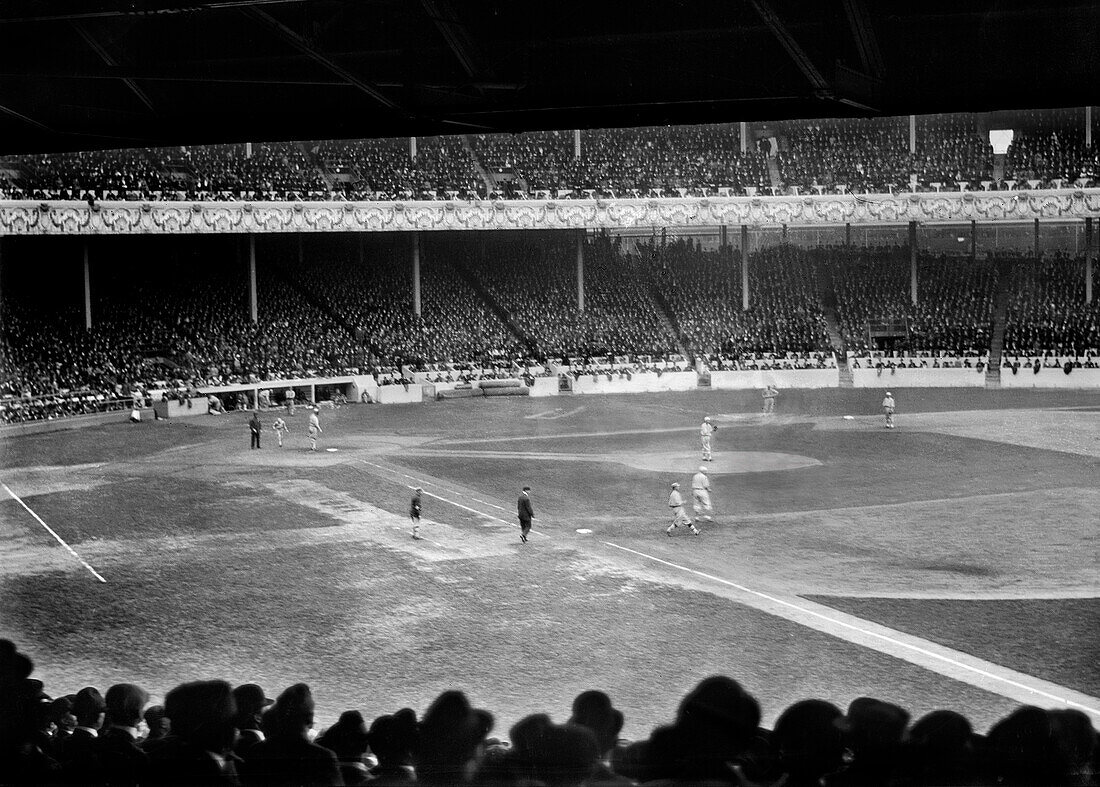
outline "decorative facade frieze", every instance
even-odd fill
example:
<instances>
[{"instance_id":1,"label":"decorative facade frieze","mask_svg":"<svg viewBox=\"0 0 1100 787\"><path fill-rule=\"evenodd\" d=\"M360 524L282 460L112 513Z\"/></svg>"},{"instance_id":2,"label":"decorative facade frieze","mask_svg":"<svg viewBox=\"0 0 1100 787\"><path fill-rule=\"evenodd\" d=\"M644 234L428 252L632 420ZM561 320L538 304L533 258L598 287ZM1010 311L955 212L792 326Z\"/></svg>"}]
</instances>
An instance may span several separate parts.
<instances>
[{"instance_id":1,"label":"decorative facade frieze","mask_svg":"<svg viewBox=\"0 0 1100 787\"><path fill-rule=\"evenodd\" d=\"M903 224L907 223L1018 222L1035 220L1073 220L1100 215L1100 189L838 195L555 200L349 202L156 202L0 201L0 235L87 235L417 231L560 229L617 229L663 227L711 227L745 225L752 227Z\"/></svg>"}]
</instances>

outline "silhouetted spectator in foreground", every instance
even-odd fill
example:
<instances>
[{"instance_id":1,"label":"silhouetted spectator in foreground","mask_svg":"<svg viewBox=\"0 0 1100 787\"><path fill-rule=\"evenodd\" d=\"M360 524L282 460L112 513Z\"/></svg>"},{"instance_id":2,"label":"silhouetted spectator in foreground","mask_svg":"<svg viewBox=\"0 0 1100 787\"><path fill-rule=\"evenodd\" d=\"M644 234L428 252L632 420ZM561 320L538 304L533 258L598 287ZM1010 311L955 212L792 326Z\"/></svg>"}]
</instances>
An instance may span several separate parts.
<instances>
[{"instance_id":1,"label":"silhouetted spectator in foreground","mask_svg":"<svg viewBox=\"0 0 1100 787\"><path fill-rule=\"evenodd\" d=\"M846 769L827 780L830 787L875 787L889 782L892 774L898 763L902 739L909 721L909 714L899 706L863 696L850 703L846 716L846 732L845 741L851 756L851 761Z\"/></svg>"},{"instance_id":2,"label":"silhouetted spectator in foreground","mask_svg":"<svg viewBox=\"0 0 1100 787\"><path fill-rule=\"evenodd\" d=\"M341 776L345 785L349 787L365 784L369 777L369 768L364 758L369 749L369 734L361 713L356 710L349 710L342 713L338 721L316 739L316 744L332 751L336 756Z\"/></svg>"},{"instance_id":3,"label":"silhouetted spectator in foreground","mask_svg":"<svg viewBox=\"0 0 1100 787\"><path fill-rule=\"evenodd\" d=\"M334 752L310 742L308 733L314 722L315 705L309 686L302 682L285 689L264 716L266 740L254 748L244 770L244 784L262 787L269 785L315 785L329 787L338 787L343 784Z\"/></svg>"},{"instance_id":4,"label":"silhouetted spectator in foreground","mask_svg":"<svg viewBox=\"0 0 1100 787\"><path fill-rule=\"evenodd\" d=\"M599 766L599 746L593 731L576 724L554 725L544 713L526 717L510 730L514 748L511 758L515 783L533 783L556 787L570 787L587 783Z\"/></svg>"},{"instance_id":5,"label":"silhouetted spectator in foreground","mask_svg":"<svg viewBox=\"0 0 1100 787\"><path fill-rule=\"evenodd\" d=\"M149 785L213 785L217 787L239 784L235 765L230 757L235 735L234 718L236 709L230 685L223 680L187 682L171 690L165 697L165 712L171 724L171 733L147 749L150 763Z\"/></svg>"},{"instance_id":6,"label":"silhouetted spectator in foreground","mask_svg":"<svg viewBox=\"0 0 1100 787\"><path fill-rule=\"evenodd\" d=\"M85 687L78 692L73 703L73 711L77 721L77 725L70 736L63 741L58 750L58 757L66 781L74 784L99 783L102 779L100 753L98 738L105 719L106 705L103 697L95 687Z\"/></svg>"},{"instance_id":7,"label":"silhouetted spectator in foreground","mask_svg":"<svg viewBox=\"0 0 1100 787\"><path fill-rule=\"evenodd\" d=\"M263 688L256 684L251 683L238 686L232 690L237 709L235 723L238 733L233 749L234 754L244 762L239 768L239 775L244 778L252 752L266 739L262 729L263 712L275 702L266 697Z\"/></svg>"},{"instance_id":8,"label":"silhouetted spectator in foreground","mask_svg":"<svg viewBox=\"0 0 1100 787\"><path fill-rule=\"evenodd\" d=\"M933 787L937 785L974 785L978 783L978 760L977 739L968 720L957 712L946 710L937 710L926 715L913 724L908 733L900 763L899 787Z\"/></svg>"},{"instance_id":9,"label":"silhouetted spectator in foreground","mask_svg":"<svg viewBox=\"0 0 1100 787\"><path fill-rule=\"evenodd\" d=\"M480 746L493 725L493 715L487 711L472 708L463 692L451 690L441 694L426 711L419 725L419 738L413 755L418 783L446 785L467 783L475 766Z\"/></svg>"},{"instance_id":10,"label":"silhouetted spectator in foreground","mask_svg":"<svg viewBox=\"0 0 1100 787\"><path fill-rule=\"evenodd\" d=\"M622 712L614 708L608 695L599 690L590 690L581 693L574 700L569 723L584 727L592 731L596 738L600 753L600 764L589 778L589 784L629 783L629 781L614 773L610 766L610 757L617 744L625 720Z\"/></svg>"},{"instance_id":11,"label":"silhouetted spectator in foreground","mask_svg":"<svg viewBox=\"0 0 1100 787\"><path fill-rule=\"evenodd\" d=\"M1062 730L1056 727L1049 712L1036 707L1026 706L1018 709L994 725L987 735L985 748L986 758L985 778L1001 785L1075 785L1070 776L1070 759L1059 737Z\"/></svg>"},{"instance_id":12,"label":"silhouetted spectator in foreground","mask_svg":"<svg viewBox=\"0 0 1100 787\"><path fill-rule=\"evenodd\" d=\"M170 722L167 717L163 705L152 705L144 711L143 718L148 729L148 733L142 742L142 748L147 750L151 746L169 734L170 730Z\"/></svg>"},{"instance_id":13,"label":"silhouetted spectator in foreground","mask_svg":"<svg viewBox=\"0 0 1100 787\"><path fill-rule=\"evenodd\" d=\"M840 710L831 703L815 698L794 703L781 714L773 730L772 741L778 756L784 787L818 787L822 779L840 770L844 764L844 717Z\"/></svg>"},{"instance_id":14,"label":"silhouetted spectator in foreground","mask_svg":"<svg viewBox=\"0 0 1100 787\"><path fill-rule=\"evenodd\" d=\"M370 770L371 784L377 787L405 784L415 781L415 773L412 766L413 754L418 736L418 727L415 712L405 707L392 715L380 716L373 721L368 732L368 740L370 748L377 760L377 765Z\"/></svg>"},{"instance_id":15,"label":"silhouetted spectator in foreground","mask_svg":"<svg viewBox=\"0 0 1100 787\"><path fill-rule=\"evenodd\" d=\"M722 676L713 676L704 680L682 700L675 724L655 729L649 739L615 751L611 766L616 773L642 782L660 779L706 781L735 784L741 781L735 767L745 756L757 733L760 717L759 703L733 679Z\"/></svg>"},{"instance_id":16,"label":"silhouetted spectator in foreground","mask_svg":"<svg viewBox=\"0 0 1100 787\"><path fill-rule=\"evenodd\" d=\"M142 719L142 712L150 696L145 690L133 684L116 684L108 689L105 697L106 711L106 724L99 738L99 753L104 781L110 787L136 787L145 783L148 770L148 757L138 743L138 726Z\"/></svg>"}]
</instances>

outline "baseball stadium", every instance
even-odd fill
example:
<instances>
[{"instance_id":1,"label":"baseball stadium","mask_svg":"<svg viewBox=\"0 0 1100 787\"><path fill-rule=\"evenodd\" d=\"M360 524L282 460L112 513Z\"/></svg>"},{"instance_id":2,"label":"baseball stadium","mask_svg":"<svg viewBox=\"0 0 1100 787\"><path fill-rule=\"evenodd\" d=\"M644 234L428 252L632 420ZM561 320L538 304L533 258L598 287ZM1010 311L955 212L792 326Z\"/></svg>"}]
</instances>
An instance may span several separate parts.
<instances>
[{"instance_id":1,"label":"baseball stadium","mask_svg":"<svg viewBox=\"0 0 1100 787\"><path fill-rule=\"evenodd\" d=\"M0 784L374 784L1095 785L1100 773L1100 305L1094 296L1100 179L1093 106L1050 108L1033 92L1011 102L987 73L998 106L958 112L955 94L905 93L921 80L877 44L941 25L946 12L835 2L841 21L798 21L791 2L736 2L717 38L674 25L667 40L596 12L587 48L563 28L526 33L531 52L577 51L569 67L598 67L604 44L624 58L644 43L710 49L742 38L775 65L770 102L747 103L757 121L730 117L736 89L717 85L690 106L725 107L720 123L660 115L655 101L615 115L614 93L585 92L603 114L586 114L553 92L584 74L529 75L558 113L541 122L523 92L490 100L514 76L495 46L518 19L433 0L411 10L383 1L371 16L344 3L246 1L144 9L104 0L93 11L62 3L0 12L0 32L59 104L54 110L0 87L0 129L14 129L0 161ZM347 92L384 114L377 131L349 135L341 121L268 123L276 88L313 97L318 114ZM206 83L227 120L223 132L172 125ZM851 48L867 75L817 72L830 48ZM993 7L968 23L1016 29L1036 12ZM91 65L49 57L48 32L64 29ZM370 25L381 19L422 65L397 58ZM234 71L226 45L234 33L261 44ZM124 136L113 101L150 116ZM778 97L815 76L828 85L795 103ZM251 122L228 73L259 91ZM398 68L418 90L366 75ZM1100 14L1074 6L1055 18L1100 21ZM674 24L656 4L640 4L645 20ZM446 102L434 93L444 75L461 79ZM80 83L100 109L74 110ZM687 2L700 25L720 12ZM167 73L194 66L194 83Z\"/></svg>"}]
</instances>

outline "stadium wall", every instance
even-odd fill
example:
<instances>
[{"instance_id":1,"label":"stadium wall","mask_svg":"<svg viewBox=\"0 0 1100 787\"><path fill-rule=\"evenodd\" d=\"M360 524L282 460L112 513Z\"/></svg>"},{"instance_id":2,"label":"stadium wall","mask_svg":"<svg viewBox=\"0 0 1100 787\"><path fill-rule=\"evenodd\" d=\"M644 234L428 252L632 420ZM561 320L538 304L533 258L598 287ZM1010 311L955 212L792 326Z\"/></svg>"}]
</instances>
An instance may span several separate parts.
<instances>
[{"instance_id":1,"label":"stadium wall","mask_svg":"<svg viewBox=\"0 0 1100 787\"><path fill-rule=\"evenodd\" d=\"M698 386L698 376L695 371L687 372L669 372L659 375L654 372L634 374L631 379L615 377L609 381L606 376L583 375L573 380L572 387L573 393L582 395L599 394L633 393L695 390Z\"/></svg>"},{"instance_id":2,"label":"stadium wall","mask_svg":"<svg viewBox=\"0 0 1100 787\"><path fill-rule=\"evenodd\" d=\"M711 388L723 390L762 389L771 384L780 389L813 389L835 387L839 386L839 369L827 369L719 371L710 372Z\"/></svg>"},{"instance_id":3,"label":"stadium wall","mask_svg":"<svg viewBox=\"0 0 1100 787\"><path fill-rule=\"evenodd\" d=\"M980 371L974 368L896 368L894 369L852 369L853 384L855 388L912 387L938 387L942 388L961 387L986 387L986 376L984 368Z\"/></svg>"},{"instance_id":4,"label":"stadium wall","mask_svg":"<svg viewBox=\"0 0 1100 787\"><path fill-rule=\"evenodd\" d=\"M1022 368L1014 375L1010 370L1002 369L1000 378L1001 382L1001 388L1035 388L1058 389L1100 389L1100 369L1089 369L1081 368L1075 369L1068 375L1061 369L1044 368L1037 374L1029 368Z\"/></svg>"}]
</instances>

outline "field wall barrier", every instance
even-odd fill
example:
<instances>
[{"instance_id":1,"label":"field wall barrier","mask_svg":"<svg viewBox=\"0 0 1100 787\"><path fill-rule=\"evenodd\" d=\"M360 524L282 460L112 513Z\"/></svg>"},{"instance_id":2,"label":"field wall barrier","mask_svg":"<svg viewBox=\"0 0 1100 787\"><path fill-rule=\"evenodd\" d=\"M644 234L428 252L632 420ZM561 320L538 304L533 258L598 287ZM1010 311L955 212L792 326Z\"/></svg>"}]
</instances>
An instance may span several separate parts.
<instances>
[{"instance_id":1,"label":"field wall barrier","mask_svg":"<svg viewBox=\"0 0 1100 787\"><path fill-rule=\"evenodd\" d=\"M924 387L985 387L986 381L985 369L964 368L936 368L852 369L854 388Z\"/></svg>"},{"instance_id":2,"label":"field wall barrier","mask_svg":"<svg viewBox=\"0 0 1100 787\"><path fill-rule=\"evenodd\" d=\"M1044 368L1037 374L1030 368L1022 367L1015 375L1008 369L1001 369L1001 388L1043 388L1066 389L1100 389L1100 369L1075 368L1068 376L1062 369Z\"/></svg>"},{"instance_id":3,"label":"field wall barrier","mask_svg":"<svg viewBox=\"0 0 1100 787\"><path fill-rule=\"evenodd\" d=\"M809 389L839 387L839 374L836 368L828 369L791 369L769 370L710 371L711 389L728 390L762 389L771 384L780 389Z\"/></svg>"},{"instance_id":4,"label":"field wall barrier","mask_svg":"<svg viewBox=\"0 0 1100 787\"><path fill-rule=\"evenodd\" d=\"M572 387L574 394L599 394L632 393L695 390L698 386L698 376L695 371L687 372L669 372L659 375L654 372L633 374L631 379L621 378L616 375L609 381L605 375L592 376L583 375L573 380Z\"/></svg>"}]
</instances>

